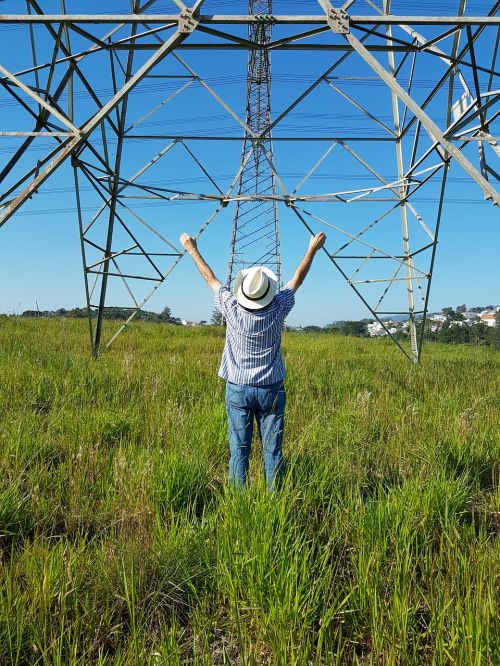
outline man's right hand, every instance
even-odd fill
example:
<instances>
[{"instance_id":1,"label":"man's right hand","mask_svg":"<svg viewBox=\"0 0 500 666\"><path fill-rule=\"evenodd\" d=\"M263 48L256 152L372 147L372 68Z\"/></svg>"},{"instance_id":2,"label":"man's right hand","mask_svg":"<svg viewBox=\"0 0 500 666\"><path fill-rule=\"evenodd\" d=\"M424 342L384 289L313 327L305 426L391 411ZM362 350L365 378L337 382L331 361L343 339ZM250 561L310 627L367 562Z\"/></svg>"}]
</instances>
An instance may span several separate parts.
<instances>
[{"instance_id":1,"label":"man's right hand","mask_svg":"<svg viewBox=\"0 0 500 666\"><path fill-rule=\"evenodd\" d=\"M191 253L192 251L197 249L197 247L196 240L184 232L185 233L182 233L180 237L180 241L184 248L188 253Z\"/></svg>"},{"instance_id":2,"label":"man's right hand","mask_svg":"<svg viewBox=\"0 0 500 666\"><path fill-rule=\"evenodd\" d=\"M309 251L316 253L324 244L326 240L326 236L322 231L320 233L312 237L309 242Z\"/></svg>"}]
</instances>

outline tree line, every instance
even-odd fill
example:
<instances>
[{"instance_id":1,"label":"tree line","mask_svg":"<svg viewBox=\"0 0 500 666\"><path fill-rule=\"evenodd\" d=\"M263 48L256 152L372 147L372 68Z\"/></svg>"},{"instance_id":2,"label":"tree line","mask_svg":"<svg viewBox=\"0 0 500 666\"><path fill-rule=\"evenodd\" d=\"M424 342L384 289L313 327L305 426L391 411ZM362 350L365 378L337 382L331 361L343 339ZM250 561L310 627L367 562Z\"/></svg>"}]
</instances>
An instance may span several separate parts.
<instances>
[{"instance_id":1,"label":"tree line","mask_svg":"<svg viewBox=\"0 0 500 666\"><path fill-rule=\"evenodd\" d=\"M60 308L56 310L27 310L21 313L21 317L38 317L49 318L53 317L74 318L85 318L89 315L87 308L72 308L70 309ZM143 310L139 310L135 316L136 320L154 323L164 323L180 325L182 320L173 316L170 308L167 305L160 313ZM124 320L128 319L133 309L110 306L105 308L103 315L103 319ZM97 315L97 309L91 308L92 317Z\"/></svg>"},{"instance_id":2,"label":"tree line","mask_svg":"<svg viewBox=\"0 0 500 666\"><path fill-rule=\"evenodd\" d=\"M455 308L447 307L442 309L442 313L447 319L437 330L430 330L435 326L435 322L427 319L425 323L424 340L445 343L464 343L491 346L500 350L500 312L496 317L496 326L488 326L482 322L466 323L457 326L454 322L464 320L463 312L467 310L465 304ZM374 320L365 318L361 320L352 320L338 321L322 326L310 325L299 328L285 325L285 330L297 330L310 333L330 333L358 337L370 337L367 325ZM69 309L61 308L56 310L26 310L20 315L24 317L54 317L83 318L87 317L87 308L75 308ZM173 316L170 308L166 306L160 313L142 310L138 311L135 320L153 323L181 325L181 320ZM103 315L105 319L127 320L131 313L130 309L115 307L106 307ZM222 317L218 311L214 310L210 321L211 325L219 326L223 325ZM409 329L400 329L393 335L396 339L405 341L409 338ZM486 309L493 309L494 306L477 307L469 308L468 312L480 312ZM416 321L417 332L420 334L422 322ZM97 310L92 308L92 314L96 316Z\"/></svg>"}]
</instances>

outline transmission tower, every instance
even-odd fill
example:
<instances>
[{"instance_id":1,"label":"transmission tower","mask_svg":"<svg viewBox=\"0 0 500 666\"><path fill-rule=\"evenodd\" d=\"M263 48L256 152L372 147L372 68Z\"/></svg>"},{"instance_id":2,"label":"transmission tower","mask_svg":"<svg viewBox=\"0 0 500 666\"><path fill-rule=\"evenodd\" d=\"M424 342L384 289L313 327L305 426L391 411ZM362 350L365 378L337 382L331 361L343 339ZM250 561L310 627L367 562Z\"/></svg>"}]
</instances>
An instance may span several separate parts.
<instances>
[{"instance_id":1,"label":"transmission tower","mask_svg":"<svg viewBox=\"0 0 500 666\"><path fill-rule=\"evenodd\" d=\"M264 47L250 50L248 61L247 88L246 124L251 132L245 129L241 160L241 171L238 186L238 196L251 195L252 200L238 200L236 204L228 264L227 285L231 285L237 273L242 269L257 265L267 266L277 275L279 285L281 281L281 264L279 240L277 202L269 199L259 199L259 195L269 196L275 195L275 183L273 170L271 166L273 155L271 133L267 134L266 140L257 142L252 139L257 135L261 135L270 124L271 72L269 50L263 46L271 43L272 29L271 23L262 22L249 24L248 33L249 41ZM272 12L272 0L248 0L248 15L270 16Z\"/></svg>"},{"instance_id":2,"label":"transmission tower","mask_svg":"<svg viewBox=\"0 0 500 666\"><path fill-rule=\"evenodd\" d=\"M0 16L0 228L18 214L40 215L40 226L50 242L49 213L60 213L73 220L80 237L86 307L93 353L107 350L141 311L186 255L177 239L185 229L198 239L229 205L234 222L227 277L229 285L238 270L257 264L269 266L282 280L277 211L288 232L302 239L324 229L329 239L321 251L326 263L361 301L378 327L414 363L420 358L441 226L454 224L458 214L447 210L447 203L468 203L457 183L475 184L478 202L500 206L498 158L500 154L500 100L498 59L500 52L500 0L481 3L481 13L464 0L416 7L413 15L399 15L400 3L347 0L340 7L328 0L301 2L301 14L272 14L271 0L250 0L246 16L234 2L232 14L218 14L216 0L194 0L190 7L181 0L132 0L129 13L117 14L115 1L102 0L101 14L72 13L73 6L86 3L13 0ZM282 109L270 119L271 50L280 73L274 73L273 92ZM333 295L325 294L325 314L330 321L339 315ZM43 209L46 194L63 194L59 208ZM130 312L125 320L115 321L116 308ZM68 189L74 196L74 207L63 195ZM406 330L407 343L393 333ZM242 113L232 104L242 98ZM193 109L203 109L203 116L193 116Z\"/></svg>"}]
</instances>

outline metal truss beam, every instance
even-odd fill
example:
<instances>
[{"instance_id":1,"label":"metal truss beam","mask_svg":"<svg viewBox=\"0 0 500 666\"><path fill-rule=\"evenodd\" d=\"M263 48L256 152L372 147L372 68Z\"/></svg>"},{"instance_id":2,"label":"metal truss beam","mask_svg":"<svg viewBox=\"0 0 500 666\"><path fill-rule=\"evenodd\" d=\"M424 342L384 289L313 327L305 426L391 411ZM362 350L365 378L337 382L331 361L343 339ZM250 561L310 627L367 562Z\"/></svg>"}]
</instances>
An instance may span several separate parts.
<instances>
[{"instance_id":1,"label":"metal truss beam","mask_svg":"<svg viewBox=\"0 0 500 666\"><path fill-rule=\"evenodd\" d=\"M37 23L76 24L140 24L146 22L150 24L178 23L182 20L180 14L46 14L42 16L17 14L0 14L0 23L19 23L28 25ZM351 24L388 25L451 25L461 26L472 25L500 25L500 17L480 16L438 16L400 15L352 15L349 19ZM274 25L280 24L289 25L327 25L327 20L324 15L272 15L263 17L259 15L217 15L199 15L196 20L202 25L248 25L269 22Z\"/></svg>"}]
</instances>

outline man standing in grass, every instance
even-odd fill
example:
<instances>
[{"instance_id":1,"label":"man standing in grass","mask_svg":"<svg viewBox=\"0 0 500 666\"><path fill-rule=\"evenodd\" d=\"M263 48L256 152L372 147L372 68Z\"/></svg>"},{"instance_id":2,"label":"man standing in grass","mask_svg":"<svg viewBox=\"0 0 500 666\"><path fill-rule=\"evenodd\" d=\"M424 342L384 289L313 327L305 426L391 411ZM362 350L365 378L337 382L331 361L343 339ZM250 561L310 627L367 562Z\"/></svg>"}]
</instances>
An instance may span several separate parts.
<instances>
[{"instance_id":1,"label":"man standing in grass","mask_svg":"<svg viewBox=\"0 0 500 666\"><path fill-rule=\"evenodd\" d=\"M244 485L247 478L253 431L254 417L262 444L266 481L271 489L283 469L282 447L284 426L285 392L283 381L286 373L281 351L281 337L284 320L294 306L295 293L305 279L316 253L324 244L326 237L324 232L312 237L307 250L293 277L281 290L277 290L278 282L274 273L264 265L241 270L234 279L233 293L219 281L201 255L193 238L184 232L179 240L191 256L202 277L215 292L215 306L226 321L226 340L218 376L226 379L226 408L228 420L230 453L229 470L230 482L235 485Z\"/></svg>"}]
</instances>

